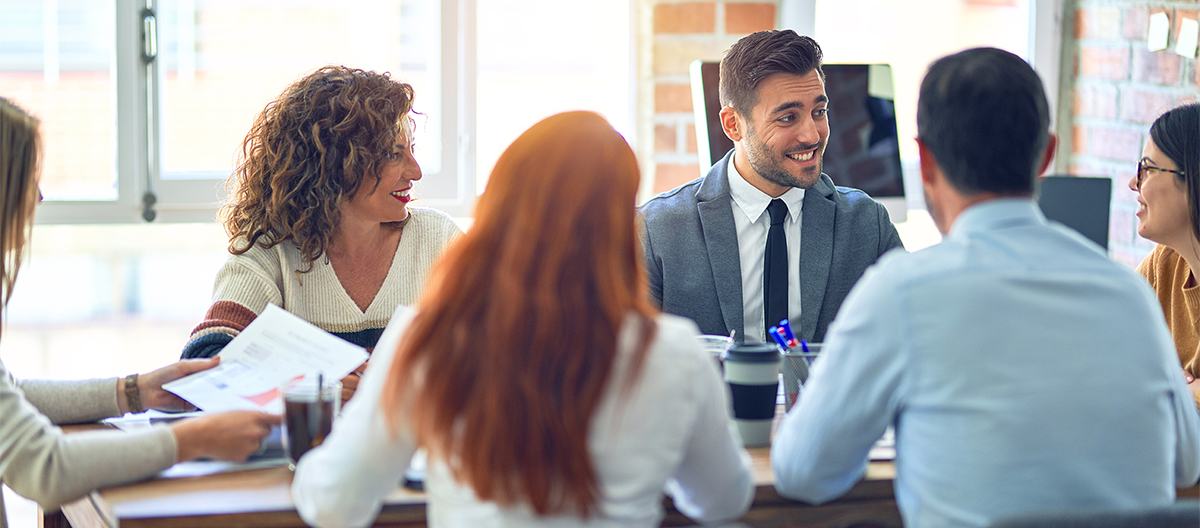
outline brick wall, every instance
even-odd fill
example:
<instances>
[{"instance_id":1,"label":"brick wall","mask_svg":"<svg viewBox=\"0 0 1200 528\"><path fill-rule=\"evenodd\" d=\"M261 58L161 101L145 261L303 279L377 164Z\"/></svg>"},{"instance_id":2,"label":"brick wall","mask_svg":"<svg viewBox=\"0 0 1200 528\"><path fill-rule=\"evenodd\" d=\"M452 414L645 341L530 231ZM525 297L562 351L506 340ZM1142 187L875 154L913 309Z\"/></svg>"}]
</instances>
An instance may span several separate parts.
<instances>
[{"instance_id":1,"label":"brick wall","mask_svg":"<svg viewBox=\"0 0 1200 528\"><path fill-rule=\"evenodd\" d=\"M670 0L641 0L639 7L640 25L653 35L651 39L639 39L639 90L643 111L639 121L643 123L639 152L653 153L651 157L643 154L644 196L668 190L700 176L688 67L693 60L719 60L732 44L747 34L777 27L779 0L727 0L705 1Z\"/></svg>"},{"instance_id":2,"label":"brick wall","mask_svg":"<svg viewBox=\"0 0 1200 528\"><path fill-rule=\"evenodd\" d=\"M1196 100L1200 84L1195 58L1185 58L1174 52L1182 17L1196 19L1200 4L1194 1L1077 0L1074 4L1073 22L1065 25L1074 35L1074 64L1063 64L1074 69L1071 86L1072 118L1070 125L1071 145L1068 167L1069 174L1085 176L1105 176L1113 178L1113 197L1110 224L1110 254L1120 262L1134 267L1155 244L1136 235L1136 193L1127 189L1152 121L1165 110L1177 105ZM1149 52L1146 41L1150 15L1164 11L1170 18L1172 27L1166 50Z\"/></svg>"}]
</instances>

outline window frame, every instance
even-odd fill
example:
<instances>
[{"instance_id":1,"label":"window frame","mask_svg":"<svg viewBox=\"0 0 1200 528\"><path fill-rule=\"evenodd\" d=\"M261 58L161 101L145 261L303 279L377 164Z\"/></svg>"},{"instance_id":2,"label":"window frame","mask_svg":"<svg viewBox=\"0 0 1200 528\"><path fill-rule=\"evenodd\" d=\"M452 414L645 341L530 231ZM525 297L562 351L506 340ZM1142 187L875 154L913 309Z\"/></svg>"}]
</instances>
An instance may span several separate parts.
<instances>
[{"instance_id":1,"label":"window frame","mask_svg":"<svg viewBox=\"0 0 1200 528\"><path fill-rule=\"evenodd\" d=\"M212 222L225 198L224 179L163 179L161 163L162 126L160 89L162 82L158 61L144 62L142 48L144 44L143 11L157 12L158 0L114 0L115 17L114 54L111 68L114 91L116 182L117 198L113 200L47 200L39 206L35 222L41 225L164 222ZM440 113L441 137L425 139L441 142L441 171L424 175L417 204L435 207L457 217L469 216L475 200L474 140L475 50L475 0L440 0L440 45L439 86L458 88L441 90ZM152 214L148 214L143 201L153 196Z\"/></svg>"}]
</instances>

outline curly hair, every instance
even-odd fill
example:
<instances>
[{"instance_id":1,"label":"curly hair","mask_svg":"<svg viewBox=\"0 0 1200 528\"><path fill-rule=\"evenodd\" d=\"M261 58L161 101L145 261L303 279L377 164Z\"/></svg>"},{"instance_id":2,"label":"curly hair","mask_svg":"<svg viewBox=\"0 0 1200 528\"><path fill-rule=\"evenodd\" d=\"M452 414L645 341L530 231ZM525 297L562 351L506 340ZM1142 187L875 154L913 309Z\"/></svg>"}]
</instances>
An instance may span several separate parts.
<instances>
[{"instance_id":1,"label":"curly hair","mask_svg":"<svg viewBox=\"0 0 1200 528\"><path fill-rule=\"evenodd\" d=\"M229 252L240 256L256 244L269 248L289 240L296 244L308 267L327 250L340 219L340 205L362 189L365 178L374 178L374 188L379 185L379 170L389 161L397 136L404 133L412 106L413 87L390 78L390 74L326 65L290 85L259 114L243 143L239 164L227 182L232 200L222 208L223 223L230 238Z\"/></svg>"}]
</instances>

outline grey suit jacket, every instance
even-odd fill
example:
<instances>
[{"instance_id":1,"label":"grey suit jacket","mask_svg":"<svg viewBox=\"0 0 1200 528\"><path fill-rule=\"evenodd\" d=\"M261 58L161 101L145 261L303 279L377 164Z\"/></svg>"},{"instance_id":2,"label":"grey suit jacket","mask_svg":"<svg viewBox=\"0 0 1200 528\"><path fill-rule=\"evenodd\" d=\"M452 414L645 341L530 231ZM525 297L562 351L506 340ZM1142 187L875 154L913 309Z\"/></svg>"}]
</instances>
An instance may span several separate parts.
<instances>
[{"instance_id":1,"label":"grey suit jacket","mask_svg":"<svg viewBox=\"0 0 1200 528\"><path fill-rule=\"evenodd\" d=\"M644 220L641 233L652 295L664 311L693 319L705 334L729 335L729 329L744 329L742 282L738 243L734 225L727 171L732 150L703 177L651 199L638 209ZM822 174L820 180L805 192L802 209L800 262L793 264L800 267L802 312L798 335L809 342L822 342L827 329L851 288L869 266L891 248L904 247L884 207L859 190L835 186L827 175Z\"/></svg>"}]
</instances>

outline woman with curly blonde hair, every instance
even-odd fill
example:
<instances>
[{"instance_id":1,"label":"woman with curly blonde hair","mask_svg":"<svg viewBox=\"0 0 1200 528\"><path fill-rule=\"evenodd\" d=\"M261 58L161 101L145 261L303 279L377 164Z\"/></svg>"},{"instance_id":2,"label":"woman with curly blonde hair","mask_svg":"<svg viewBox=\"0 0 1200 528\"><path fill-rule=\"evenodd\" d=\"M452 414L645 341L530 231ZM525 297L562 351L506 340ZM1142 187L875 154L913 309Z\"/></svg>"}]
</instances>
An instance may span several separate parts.
<instances>
[{"instance_id":1,"label":"woman with curly blonde hair","mask_svg":"<svg viewBox=\"0 0 1200 528\"><path fill-rule=\"evenodd\" d=\"M271 302L310 322L353 343L373 348L396 306L414 303L421 292L430 264L460 231L449 216L437 210L409 206L413 184L423 176L413 154L412 87L381 73L328 65L294 82L258 116L244 142L241 162L229 180L232 199L222 211L232 256L217 276L213 304L183 351L183 357L209 357L215 355ZM343 399L354 393L358 375L343 380Z\"/></svg>"}]
</instances>

